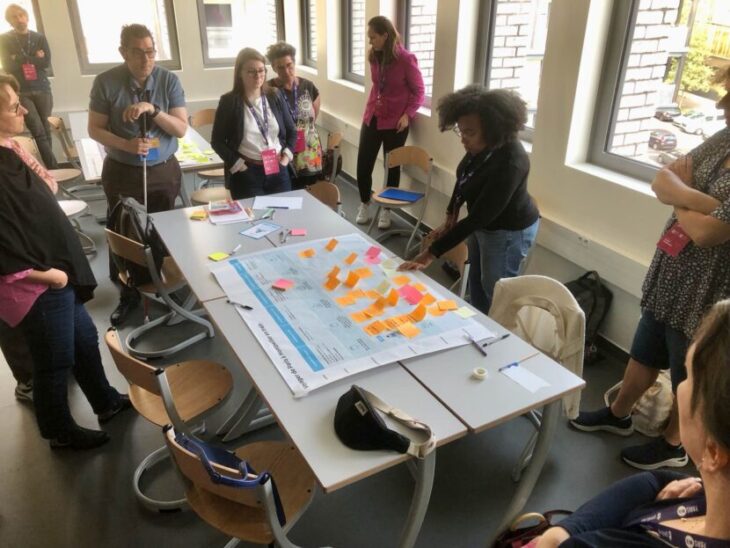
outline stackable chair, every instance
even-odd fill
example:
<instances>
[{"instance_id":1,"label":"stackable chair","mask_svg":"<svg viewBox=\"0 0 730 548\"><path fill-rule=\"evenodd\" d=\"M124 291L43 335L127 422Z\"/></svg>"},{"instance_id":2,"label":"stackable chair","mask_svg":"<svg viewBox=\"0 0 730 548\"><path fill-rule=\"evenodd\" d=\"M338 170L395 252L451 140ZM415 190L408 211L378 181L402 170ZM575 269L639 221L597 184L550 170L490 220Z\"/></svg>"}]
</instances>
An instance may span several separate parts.
<instances>
[{"instance_id":1,"label":"stackable chair","mask_svg":"<svg viewBox=\"0 0 730 548\"><path fill-rule=\"evenodd\" d=\"M339 212L341 205L341 201L339 189L336 184L325 180L316 182L316 183L307 187L307 191L318 200L337 212Z\"/></svg>"},{"instance_id":2,"label":"stackable chair","mask_svg":"<svg viewBox=\"0 0 730 548\"><path fill-rule=\"evenodd\" d=\"M83 232L80 226L79 218L88 213L89 207L85 201L79 200L58 200L59 205L73 226L82 246L84 253L88 255L96 252L96 246L94 240L89 236Z\"/></svg>"},{"instance_id":3,"label":"stackable chair","mask_svg":"<svg viewBox=\"0 0 730 548\"><path fill-rule=\"evenodd\" d=\"M52 134L58 140L64 155L65 161L72 166L73 170L57 170L60 171L69 171L68 177L74 172L81 172L80 160L75 146L69 137L65 123L61 117L55 116L49 116L47 119L51 129ZM97 184L84 182L79 184L69 185L64 185L64 190L76 197L82 197L86 200L97 200L106 199L104 193ZM78 192L83 192L83 196L77 196Z\"/></svg>"},{"instance_id":4,"label":"stackable chair","mask_svg":"<svg viewBox=\"0 0 730 548\"><path fill-rule=\"evenodd\" d=\"M375 239L381 242L394 235L405 235L409 236L403 256L407 258L411 251L415 249L422 238L419 231L426 209L431 190L433 160L428 152L417 146L403 146L386 153L384 161L385 179L384 187L372 196L372 200L378 207L366 233L370 234L375 226L381 209L385 207L391 209L402 209L410 207L418 208L418 212L415 216L416 222L412 229L389 229ZM389 199L380 195L387 190L388 174L390 168L406 166L417 166L423 173L425 177L424 185L425 189L424 195L415 202L411 202Z\"/></svg>"},{"instance_id":5,"label":"stackable chair","mask_svg":"<svg viewBox=\"0 0 730 548\"><path fill-rule=\"evenodd\" d=\"M130 353L138 357L155 358L167 356L179 351L205 338L214 337L214 329L211 322L199 316L205 313L202 309L192 310L197 301L191 291L180 305L173 295L188 289L187 283L171 256L165 257L158 272L150 246L140 243L106 228L106 233L110 251L128 261L147 269L153 282L136 287L144 296L166 305L170 311L134 329L128 334L125 343ZM199 324L203 329L189 338L162 349L150 350L141 350L134 347L135 341L143 335L161 325L174 325L186 320ZM119 272L120 283L127 284L129 277L128 272Z\"/></svg>"},{"instance_id":6,"label":"stackable chair","mask_svg":"<svg viewBox=\"0 0 730 548\"><path fill-rule=\"evenodd\" d=\"M205 188L216 184L220 185L224 184L224 168L216 168L205 170L197 171L196 175L202 179L201 184L196 188ZM206 126L212 126L215 118L216 109L211 108L202 109L190 115L189 120L190 126L196 129Z\"/></svg>"},{"instance_id":7,"label":"stackable chair","mask_svg":"<svg viewBox=\"0 0 730 548\"><path fill-rule=\"evenodd\" d=\"M80 178L82 175L81 169L71 168L66 168L62 169L52 169L48 170L58 183L59 191L63 193L73 200L77 197L72 193L71 189L76 187L67 188L67 184ZM17 136L12 138L27 152L36 159L39 163L45 167L34 139L30 137Z\"/></svg>"},{"instance_id":8,"label":"stackable chair","mask_svg":"<svg viewBox=\"0 0 730 548\"><path fill-rule=\"evenodd\" d=\"M297 548L286 535L310 504L315 492L315 478L304 460L295 447L288 442L268 441L251 443L230 453L193 441L192 443L174 427L167 427L163 430L167 445L181 474L186 479L186 497L190 507L208 524L233 538L226 544L226 548L236 546L242 541L285 548Z\"/></svg>"},{"instance_id":9,"label":"stackable chair","mask_svg":"<svg viewBox=\"0 0 730 548\"><path fill-rule=\"evenodd\" d=\"M131 356L124 348L116 330L110 327L105 336L105 341L117 368L129 383L129 396L132 404L139 414L152 423L160 427L172 423L179 430L192 437L204 429L203 419L222 405L231 392L233 384L232 375L221 365L207 360L195 360L176 363L163 368L153 367ZM133 489L138 500L148 509L159 511L171 511L184 508L187 504L184 498L166 501L153 499L143 493L140 486L141 478L145 472L170 456L166 446L162 446L146 457L135 470L133 478Z\"/></svg>"},{"instance_id":10,"label":"stackable chair","mask_svg":"<svg viewBox=\"0 0 730 548\"><path fill-rule=\"evenodd\" d=\"M469 264L468 259L468 248L466 243L462 242L456 246L443 254L440 258L452 262L456 266L460 275L458 279L453 282L449 289L453 292L456 292L463 299L465 296L468 283Z\"/></svg>"},{"instance_id":11,"label":"stackable chair","mask_svg":"<svg viewBox=\"0 0 730 548\"><path fill-rule=\"evenodd\" d=\"M191 194L190 199L191 205L196 206L207 205L211 202L231 199L230 190L222 186L216 186L214 187L202 188L195 191Z\"/></svg>"},{"instance_id":12,"label":"stackable chair","mask_svg":"<svg viewBox=\"0 0 730 548\"><path fill-rule=\"evenodd\" d=\"M551 278L537 275L525 275L512 278L501 279L496 283L489 316L493 319L577 375L582 377L585 336L585 315L570 291L561 283ZM523 471L530 462L537 438L537 431L530 439L512 473L513 481L519 481ZM580 391L563 398L563 409L568 418L574 418L578 415L580 403ZM525 415L537 430L541 424L541 416L539 412L533 411Z\"/></svg>"},{"instance_id":13,"label":"stackable chair","mask_svg":"<svg viewBox=\"0 0 730 548\"><path fill-rule=\"evenodd\" d=\"M338 166L341 153L339 148L343 138L342 132L328 132L326 148L324 152L327 156L331 156L331 166L327 173L323 174L325 179L335 184L338 171Z\"/></svg>"}]
</instances>

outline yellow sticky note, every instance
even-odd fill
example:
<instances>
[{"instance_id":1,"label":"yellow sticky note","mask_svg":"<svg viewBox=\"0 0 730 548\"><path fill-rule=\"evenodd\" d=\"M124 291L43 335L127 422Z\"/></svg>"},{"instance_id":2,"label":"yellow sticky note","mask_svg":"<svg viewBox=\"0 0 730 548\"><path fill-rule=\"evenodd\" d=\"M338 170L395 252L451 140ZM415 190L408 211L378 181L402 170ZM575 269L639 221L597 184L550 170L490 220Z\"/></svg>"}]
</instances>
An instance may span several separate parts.
<instances>
[{"instance_id":1,"label":"yellow sticky note","mask_svg":"<svg viewBox=\"0 0 730 548\"><path fill-rule=\"evenodd\" d=\"M426 293L423 297L419 303L420 304L424 304L422 305L428 306L434 303L437 300L430 293Z\"/></svg>"},{"instance_id":2,"label":"yellow sticky note","mask_svg":"<svg viewBox=\"0 0 730 548\"><path fill-rule=\"evenodd\" d=\"M208 215L207 211L204 209L199 209L195 210L191 213L189 218L192 220L203 220L207 219Z\"/></svg>"},{"instance_id":3,"label":"yellow sticky note","mask_svg":"<svg viewBox=\"0 0 730 548\"><path fill-rule=\"evenodd\" d=\"M427 291L427 287L423 284L419 282L415 283L411 285L420 292L423 293Z\"/></svg>"},{"instance_id":4,"label":"yellow sticky note","mask_svg":"<svg viewBox=\"0 0 730 548\"><path fill-rule=\"evenodd\" d=\"M353 252L345 258L344 262L349 265L353 265L351 264L356 260L357 256L357 254Z\"/></svg>"},{"instance_id":5,"label":"yellow sticky note","mask_svg":"<svg viewBox=\"0 0 730 548\"><path fill-rule=\"evenodd\" d=\"M369 290L365 292L365 296L373 300L376 300L381 297L380 293L374 290Z\"/></svg>"},{"instance_id":6,"label":"yellow sticky note","mask_svg":"<svg viewBox=\"0 0 730 548\"><path fill-rule=\"evenodd\" d=\"M455 311L456 314L465 319L466 319L475 315L477 315L475 311L465 306L459 308L459 309Z\"/></svg>"},{"instance_id":7,"label":"yellow sticky note","mask_svg":"<svg viewBox=\"0 0 730 548\"><path fill-rule=\"evenodd\" d=\"M299 252L299 257L304 258L310 258L315 256L315 250L311 248L309 248Z\"/></svg>"},{"instance_id":8,"label":"yellow sticky note","mask_svg":"<svg viewBox=\"0 0 730 548\"><path fill-rule=\"evenodd\" d=\"M434 305L430 307L429 306L428 310L431 315L434 316L438 317L444 315L445 313L444 311L440 309L438 305Z\"/></svg>"},{"instance_id":9,"label":"yellow sticky note","mask_svg":"<svg viewBox=\"0 0 730 548\"><path fill-rule=\"evenodd\" d=\"M349 306L355 303L355 301L351 296L347 295L336 298L335 301L341 306Z\"/></svg>"},{"instance_id":10,"label":"yellow sticky note","mask_svg":"<svg viewBox=\"0 0 730 548\"><path fill-rule=\"evenodd\" d=\"M229 254L224 252L213 252L215 253L211 253L208 257L209 259L217 262L225 259L229 257Z\"/></svg>"},{"instance_id":11,"label":"yellow sticky note","mask_svg":"<svg viewBox=\"0 0 730 548\"><path fill-rule=\"evenodd\" d=\"M458 308L457 304L452 300L443 300L438 302L438 306L440 310L444 311L457 310Z\"/></svg>"},{"instance_id":12,"label":"yellow sticky note","mask_svg":"<svg viewBox=\"0 0 730 548\"><path fill-rule=\"evenodd\" d=\"M404 285L410 282L410 280L407 276L403 275L400 275L393 278L392 277L392 281L395 285L400 286Z\"/></svg>"},{"instance_id":13,"label":"yellow sticky note","mask_svg":"<svg viewBox=\"0 0 730 548\"><path fill-rule=\"evenodd\" d=\"M325 289L329 290L327 291L332 291L337 288L337 287L340 283L339 279L336 277L331 277L327 279L327 280L324 284Z\"/></svg>"},{"instance_id":14,"label":"yellow sticky note","mask_svg":"<svg viewBox=\"0 0 730 548\"><path fill-rule=\"evenodd\" d=\"M410 319L414 322L419 322L423 320L426 316L427 310L425 305L418 305L409 315Z\"/></svg>"},{"instance_id":15,"label":"yellow sticky note","mask_svg":"<svg viewBox=\"0 0 730 548\"><path fill-rule=\"evenodd\" d=\"M361 268L355 269L354 272L362 279L368 278L372 276L373 275L371 270L367 267L363 267Z\"/></svg>"},{"instance_id":16,"label":"yellow sticky note","mask_svg":"<svg viewBox=\"0 0 730 548\"><path fill-rule=\"evenodd\" d=\"M386 329L385 325L381 321L377 320L367 325L364 329L369 335L373 336L377 335Z\"/></svg>"},{"instance_id":17,"label":"yellow sticky note","mask_svg":"<svg viewBox=\"0 0 730 548\"><path fill-rule=\"evenodd\" d=\"M387 280L383 280L375 289L377 292L383 295L387 293L388 289L390 289L390 285L388 281Z\"/></svg>"},{"instance_id":18,"label":"yellow sticky note","mask_svg":"<svg viewBox=\"0 0 730 548\"><path fill-rule=\"evenodd\" d=\"M357 284L360 279L360 278L354 271L350 271L344 283L347 287L353 288Z\"/></svg>"},{"instance_id":19,"label":"yellow sticky note","mask_svg":"<svg viewBox=\"0 0 730 548\"><path fill-rule=\"evenodd\" d=\"M330 277L335 277L339 274L340 270L341 269L337 266L334 266L327 275L328 279Z\"/></svg>"},{"instance_id":20,"label":"yellow sticky note","mask_svg":"<svg viewBox=\"0 0 730 548\"><path fill-rule=\"evenodd\" d=\"M392 288L388 295L386 301L387 305L392 307L397 305L396 304L398 303L399 297L397 290L393 289Z\"/></svg>"},{"instance_id":21,"label":"yellow sticky note","mask_svg":"<svg viewBox=\"0 0 730 548\"><path fill-rule=\"evenodd\" d=\"M409 322L403 324L398 327L398 331L409 339L413 338L419 334L420 330L416 326Z\"/></svg>"},{"instance_id":22,"label":"yellow sticky note","mask_svg":"<svg viewBox=\"0 0 730 548\"><path fill-rule=\"evenodd\" d=\"M338 244L338 240L334 238L333 238L326 244L325 248L326 250L331 252L335 249Z\"/></svg>"},{"instance_id":23,"label":"yellow sticky note","mask_svg":"<svg viewBox=\"0 0 730 548\"><path fill-rule=\"evenodd\" d=\"M361 323L367 320L369 318L368 317L364 312L360 311L359 312L355 312L350 314L351 319L357 323Z\"/></svg>"}]
</instances>

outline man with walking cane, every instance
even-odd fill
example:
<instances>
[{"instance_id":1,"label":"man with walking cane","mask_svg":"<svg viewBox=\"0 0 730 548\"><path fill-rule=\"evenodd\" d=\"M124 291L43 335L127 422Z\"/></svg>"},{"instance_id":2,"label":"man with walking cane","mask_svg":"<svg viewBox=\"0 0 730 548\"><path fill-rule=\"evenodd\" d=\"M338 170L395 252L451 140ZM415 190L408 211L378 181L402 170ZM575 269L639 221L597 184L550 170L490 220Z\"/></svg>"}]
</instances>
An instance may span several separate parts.
<instances>
[{"instance_id":1,"label":"man with walking cane","mask_svg":"<svg viewBox=\"0 0 730 548\"><path fill-rule=\"evenodd\" d=\"M183 90L177 75L155 64L156 50L151 32L144 25L132 24L122 27L120 49L124 63L96 76L90 96L88 133L93 139L104 145L107 153L102 170L102 182L110 213L122 197L132 197L144 205L149 213L172 209L180 190L182 174L174 154L177 149L177 138L184 136L187 130L187 112ZM140 298L136 289L122 285L120 301L110 318L112 326L122 325L131 309L138 305ZM110 276L114 282L118 282L116 268L110 259Z\"/></svg>"}]
</instances>

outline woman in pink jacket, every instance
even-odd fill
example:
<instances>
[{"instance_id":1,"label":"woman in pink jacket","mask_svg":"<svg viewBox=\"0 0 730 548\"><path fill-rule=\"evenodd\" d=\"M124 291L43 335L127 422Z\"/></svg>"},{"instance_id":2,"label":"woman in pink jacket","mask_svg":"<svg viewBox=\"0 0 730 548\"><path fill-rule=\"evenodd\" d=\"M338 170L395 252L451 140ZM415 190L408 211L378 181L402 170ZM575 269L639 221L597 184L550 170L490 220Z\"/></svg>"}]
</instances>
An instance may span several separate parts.
<instances>
[{"instance_id":1,"label":"woman in pink jacket","mask_svg":"<svg viewBox=\"0 0 730 548\"><path fill-rule=\"evenodd\" d=\"M385 153L404 145L407 138L410 122L424 101L424 84L415 55L402 47L399 35L390 20L383 16L375 16L368 23L368 36L371 47L368 58L371 66L372 85L366 106L360 136L357 170L357 177L361 202L356 219L357 224L365 224L370 221L370 204L372 189L372 171L382 143ZM400 168L389 169L387 186L399 186ZM382 208L377 227L383 229L390 227L390 211Z\"/></svg>"}]
</instances>

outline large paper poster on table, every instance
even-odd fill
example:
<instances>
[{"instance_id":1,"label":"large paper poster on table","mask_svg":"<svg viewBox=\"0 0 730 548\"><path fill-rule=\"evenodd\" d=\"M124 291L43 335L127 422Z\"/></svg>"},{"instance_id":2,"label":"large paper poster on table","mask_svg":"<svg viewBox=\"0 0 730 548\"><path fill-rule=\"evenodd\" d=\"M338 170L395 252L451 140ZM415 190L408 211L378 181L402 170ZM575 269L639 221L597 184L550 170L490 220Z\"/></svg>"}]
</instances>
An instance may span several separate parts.
<instances>
[{"instance_id":1,"label":"large paper poster on table","mask_svg":"<svg viewBox=\"0 0 730 548\"><path fill-rule=\"evenodd\" d=\"M397 263L386 250L371 245L360 235L353 234L335 239L324 239L255 253L212 265L211 270L231 301L247 307L238 306L240 314L297 398L324 385L352 374L393 362L465 344L491 336L491 332L472 318L475 312L465 307L461 308L424 275L396 272Z\"/></svg>"}]
</instances>

